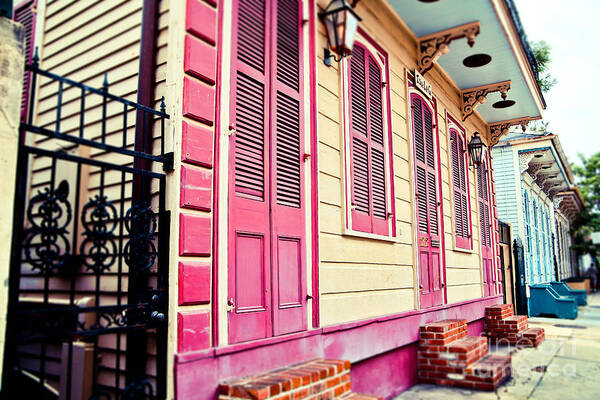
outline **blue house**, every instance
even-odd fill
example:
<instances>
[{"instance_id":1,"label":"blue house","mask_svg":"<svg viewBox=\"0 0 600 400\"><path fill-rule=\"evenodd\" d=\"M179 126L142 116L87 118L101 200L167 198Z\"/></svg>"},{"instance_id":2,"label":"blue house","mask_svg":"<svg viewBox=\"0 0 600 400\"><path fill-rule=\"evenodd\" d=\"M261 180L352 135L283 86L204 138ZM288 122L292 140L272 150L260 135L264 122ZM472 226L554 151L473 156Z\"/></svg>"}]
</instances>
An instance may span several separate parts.
<instances>
[{"instance_id":1,"label":"blue house","mask_svg":"<svg viewBox=\"0 0 600 400\"><path fill-rule=\"evenodd\" d=\"M549 314L566 317L575 317L577 312L577 297L581 298L578 302L583 303L583 294L571 291L562 281L578 275L577 266L571 251L570 227L573 219L583 208L583 201L578 190L574 185L573 175L557 136L548 132L512 132L502 138L492 150L495 183L497 192L497 207L499 220L512 224L514 237L522 248L524 267L522 277L516 281L523 289L529 316Z\"/></svg>"}]
</instances>

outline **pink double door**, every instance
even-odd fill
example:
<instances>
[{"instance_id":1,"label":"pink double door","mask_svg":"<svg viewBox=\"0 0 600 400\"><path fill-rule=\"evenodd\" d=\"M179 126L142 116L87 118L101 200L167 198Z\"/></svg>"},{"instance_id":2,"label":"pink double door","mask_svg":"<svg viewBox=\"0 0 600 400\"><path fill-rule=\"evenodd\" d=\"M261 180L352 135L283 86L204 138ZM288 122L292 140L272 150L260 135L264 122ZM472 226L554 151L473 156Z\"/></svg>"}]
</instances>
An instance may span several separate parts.
<instances>
[{"instance_id":1,"label":"pink double door","mask_svg":"<svg viewBox=\"0 0 600 400\"><path fill-rule=\"evenodd\" d=\"M233 6L230 122L232 120L229 157L228 240L228 321L229 343L235 343L305 330L307 325L306 248L306 212L304 186L304 81L302 51L302 5L300 0L235 0Z\"/></svg>"},{"instance_id":2,"label":"pink double door","mask_svg":"<svg viewBox=\"0 0 600 400\"><path fill-rule=\"evenodd\" d=\"M439 214L440 206L438 176L436 166L436 138L434 134L434 112L420 96L413 94L411 98L412 122L415 168L416 197L419 267L420 302L421 308L429 308L443 303L442 268Z\"/></svg>"},{"instance_id":3,"label":"pink double door","mask_svg":"<svg viewBox=\"0 0 600 400\"><path fill-rule=\"evenodd\" d=\"M489 164L489 160L484 160L477 170L478 197L479 207L479 218L481 237L480 235L482 259L484 296L490 296L496 294L496 277L494 265L492 225L492 217L490 199L490 191L489 172L488 168Z\"/></svg>"}]
</instances>

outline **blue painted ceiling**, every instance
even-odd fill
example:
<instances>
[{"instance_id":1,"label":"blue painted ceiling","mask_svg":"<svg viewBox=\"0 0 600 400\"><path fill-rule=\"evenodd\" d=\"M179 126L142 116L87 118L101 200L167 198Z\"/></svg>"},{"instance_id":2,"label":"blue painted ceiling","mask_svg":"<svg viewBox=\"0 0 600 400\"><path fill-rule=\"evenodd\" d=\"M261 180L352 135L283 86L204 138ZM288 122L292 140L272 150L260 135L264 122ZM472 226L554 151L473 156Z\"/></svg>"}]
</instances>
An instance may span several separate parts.
<instances>
[{"instance_id":1,"label":"blue painted ceiling","mask_svg":"<svg viewBox=\"0 0 600 400\"><path fill-rule=\"evenodd\" d=\"M508 92L507 100L517 101L514 106L504 109L493 109L492 104L502 99L499 92L487 95L487 102L478 106L476 110L488 123L528 116L532 117L540 115L534 99L535 95L529 90L507 38L490 0L442 0L431 3L426 3L415 0L387 0L418 38L420 37L471 22L480 21L481 29L472 48L468 46L466 39L455 40L450 45L450 52L440 57L438 62L461 90L511 79L511 88ZM479 53L489 54L493 59L487 66L476 68L465 67L462 62L465 57Z\"/></svg>"}]
</instances>

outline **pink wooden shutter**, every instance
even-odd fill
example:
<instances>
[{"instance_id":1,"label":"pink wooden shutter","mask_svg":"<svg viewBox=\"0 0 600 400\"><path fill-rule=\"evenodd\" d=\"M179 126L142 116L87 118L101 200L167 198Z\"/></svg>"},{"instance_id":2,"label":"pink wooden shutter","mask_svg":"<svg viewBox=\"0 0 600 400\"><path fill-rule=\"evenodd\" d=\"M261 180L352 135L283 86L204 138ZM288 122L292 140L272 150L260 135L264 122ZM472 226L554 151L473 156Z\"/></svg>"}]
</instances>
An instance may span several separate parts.
<instances>
[{"instance_id":1,"label":"pink wooden shutter","mask_svg":"<svg viewBox=\"0 0 600 400\"><path fill-rule=\"evenodd\" d=\"M350 91L349 95L350 99L351 161L351 189L352 229L368 232L370 231L370 212L371 208L370 197L370 187L368 131L367 96L365 62L366 54L365 47L355 43L350 60Z\"/></svg>"},{"instance_id":2,"label":"pink wooden shutter","mask_svg":"<svg viewBox=\"0 0 600 400\"><path fill-rule=\"evenodd\" d=\"M467 186L466 171L464 155L464 144L463 139L459 132L455 129L450 129L451 139L451 149L453 185L453 191L455 222L456 246L463 248L470 248L469 232L470 228L468 210L468 203Z\"/></svg>"},{"instance_id":3,"label":"pink wooden shutter","mask_svg":"<svg viewBox=\"0 0 600 400\"><path fill-rule=\"evenodd\" d=\"M371 178L372 218L371 222L372 226L372 233L384 235L388 235L389 229L386 195L385 147L383 118L384 114L382 96L383 92L382 81L382 71L373 56L369 53L368 62L368 89L369 97L368 105L369 111L369 131L371 152Z\"/></svg>"},{"instance_id":4,"label":"pink wooden shutter","mask_svg":"<svg viewBox=\"0 0 600 400\"><path fill-rule=\"evenodd\" d=\"M229 313L229 339L233 343L271 336L271 305L270 230L269 211L270 193L268 189L269 165L268 140L269 106L269 71L264 67L269 65L270 58L268 27L266 23L269 19L268 10L263 0L239 0L234 2L232 38L231 113L230 121L234 121L236 130L230 143L229 216L229 237L228 298L234 307Z\"/></svg>"},{"instance_id":5,"label":"pink wooden shutter","mask_svg":"<svg viewBox=\"0 0 600 400\"><path fill-rule=\"evenodd\" d=\"M350 80L351 174L352 178L351 189L352 228L359 231L385 235L389 235L389 228L387 206L387 189L386 182L383 97L382 78L382 71L373 55L361 44L355 43L353 50L353 55L350 59Z\"/></svg>"},{"instance_id":6,"label":"pink wooden shutter","mask_svg":"<svg viewBox=\"0 0 600 400\"><path fill-rule=\"evenodd\" d=\"M302 37L302 2L297 0L278 0L273 22L274 47L271 56L272 77L271 100L271 162L272 217L273 323L274 334L279 335L304 330L307 324L306 307L306 243L305 220L304 171L302 158L304 153L304 119Z\"/></svg>"},{"instance_id":7,"label":"pink wooden shutter","mask_svg":"<svg viewBox=\"0 0 600 400\"><path fill-rule=\"evenodd\" d=\"M435 157L432 113L428 107L424 107L423 112L426 162L427 172L427 202L429 217L429 226L432 244L432 246L439 247L439 233L437 189L437 178L435 166L436 164Z\"/></svg>"},{"instance_id":8,"label":"pink wooden shutter","mask_svg":"<svg viewBox=\"0 0 600 400\"><path fill-rule=\"evenodd\" d=\"M32 0L21 4L14 12L14 20L24 25L25 32L25 64L31 64L33 57L36 14L37 0ZM27 117L28 108L30 96L29 97L29 92L31 76L30 72L25 72L24 76L23 89L21 103L21 120L25 121Z\"/></svg>"},{"instance_id":9,"label":"pink wooden shutter","mask_svg":"<svg viewBox=\"0 0 600 400\"><path fill-rule=\"evenodd\" d=\"M413 98L412 104L413 110L413 123L415 147L416 179L416 195L418 227L419 232L427 235L429 232L429 222L427 200L427 182L425 152L425 144L423 130L422 104L421 100L417 98Z\"/></svg>"},{"instance_id":10,"label":"pink wooden shutter","mask_svg":"<svg viewBox=\"0 0 600 400\"><path fill-rule=\"evenodd\" d=\"M420 289L420 307L425 308L441 304L442 298L440 244L440 238L438 222L438 190L436 164L435 140L433 126L434 113L418 94L411 94L412 122L414 145L416 204L417 213Z\"/></svg>"}]
</instances>

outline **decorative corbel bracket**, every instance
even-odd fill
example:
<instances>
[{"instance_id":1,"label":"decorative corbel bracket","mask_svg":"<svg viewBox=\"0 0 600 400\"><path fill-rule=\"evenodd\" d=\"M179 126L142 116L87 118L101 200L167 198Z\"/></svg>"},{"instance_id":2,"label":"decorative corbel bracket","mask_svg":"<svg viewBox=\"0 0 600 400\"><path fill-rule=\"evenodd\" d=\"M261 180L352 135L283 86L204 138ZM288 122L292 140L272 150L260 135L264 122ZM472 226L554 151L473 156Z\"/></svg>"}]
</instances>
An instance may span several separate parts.
<instances>
[{"instance_id":1,"label":"decorative corbel bracket","mask_svg":"<svg viewBox=\"0 0 600 400\"><path fill-rule=\"evenodd\" d=\"M499 141L501 137L508 133L510 128L514 126L520 125L525 132L527 125L530 121L542 119L539 116L537 117L526 117L496 122L490 124L490 147L496 145Z\"/></svg>"},{"instance_id":2,"label":"decorative corbel bracket","mask_svg":"<svg viewBox=\"0 0 600 400\"><path fill-rule=\"evenodd\" d=\"M480 33L480 22L473 22L458 26L439 32L424 36L418 39L418 62L419 72L423 75L432 68L442 54L447 54L449 51L449 44L454 40L466 37L470 48L475 44L475 37Z\"/></svg>"},{"instance_id":3,"label":"decorative corbel bracket","mask_svg":"<svg viewBox=\"0 0 600 400\"><path fill-rule=\"evenodd\" d=\"M472 115L478 105L485 103L488 93L500 92L503 99L506 99L508 90L510 90L511 80L501 82L485 85L463 90L461 92L461 100L462 118L463 122L471 115Z\"/></svg>"},{"instance_id":4,"label":"decorative corbel bracket","mask_svg":"<svg viewBox=\"0 0 600 400\"><path fill-rule=\"evenodd\" d=\"M528 171L530 167L530 161L533 160L536 154L542 154L546 151L544 150L537 150L533 151L530 151L520 152L519 155L520 173L522 174L526 171ZM534 175L532 177L535 179Z\"/></svg>"},{"instance_id":5,"label":"decorative corbel bracket","mask_svg":"<svg viewBox=\"0 0 600 400\"><path fill-rule=\"evenodd\" d=\"M564 196L557 196L553 198L553 205L555 209L559 209L564 199Z\"/></svg>"}]
</instances>

